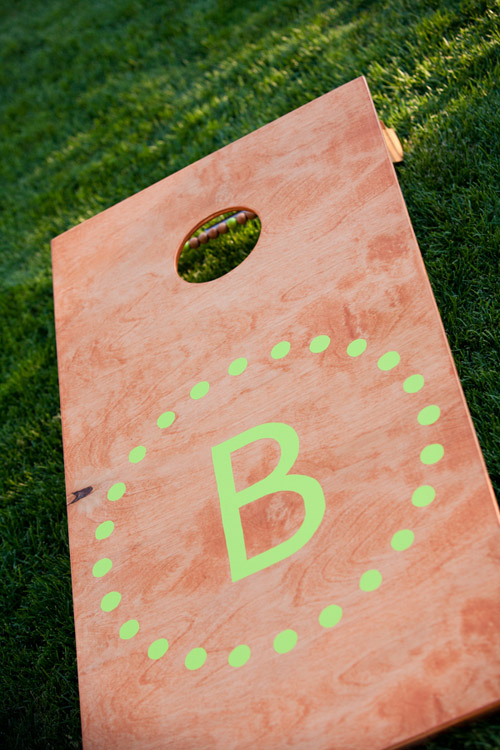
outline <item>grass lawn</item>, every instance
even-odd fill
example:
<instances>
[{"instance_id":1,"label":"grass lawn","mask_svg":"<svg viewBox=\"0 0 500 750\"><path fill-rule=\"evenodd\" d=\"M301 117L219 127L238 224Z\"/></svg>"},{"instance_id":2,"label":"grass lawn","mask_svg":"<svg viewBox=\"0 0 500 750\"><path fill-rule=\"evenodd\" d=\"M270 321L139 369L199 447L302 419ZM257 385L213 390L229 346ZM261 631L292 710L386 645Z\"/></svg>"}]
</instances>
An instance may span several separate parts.
<instances>
[{"instance_id":1,"label":"grass lawn","mask_svg":"<svg viewBox=\"0 0 500 750\"><path fill-rule=\"evenodd\" d=\"M245 0L198 0L182 3L169 0L26 0L19 2L0 0L0 172L1 176L0 255L0 383L0 525L1 547L0 596L0 744L9 750L77 748L81 745L56 360L49 243L52 237L148 185L360 74L366 75L380 116L400 134L406 156L398 174L496 492L500 490L500 8L499 0ZM498 713L457 729L452 729L422 746L429 750L499 750L500 717Z\"/></svg>"}]
</instances>

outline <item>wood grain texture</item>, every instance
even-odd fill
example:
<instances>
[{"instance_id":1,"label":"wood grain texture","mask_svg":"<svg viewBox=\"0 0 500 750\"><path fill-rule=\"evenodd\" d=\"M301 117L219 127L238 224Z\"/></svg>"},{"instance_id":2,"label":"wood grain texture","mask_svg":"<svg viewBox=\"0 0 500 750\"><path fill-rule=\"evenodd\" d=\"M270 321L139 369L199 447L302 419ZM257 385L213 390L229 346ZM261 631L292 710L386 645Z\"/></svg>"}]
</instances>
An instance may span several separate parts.
<instances>
[{"instance_id":1,"label":"wood grain texture","mask_svg":"<svg viewBox=\"0 0 500 750\"><path fill-rule=\"evenodd\" d=\"M373 750L396 747L500 702L500 533L497 507L418 247L365 80L360 77L199 161L65 233L53 241L54 290L68 503L82 487L93 491L68 507L83 736L86 750L234 749ZM269 421L290 424L301 440L293 473L314 477L323 488L327 510L311 541L290 557L237 582L232 582L210 449L247 429ZM263 228L251 256L229 274L206 284L185 283L176 273L176 258L187 237L202 220L242 206L258 213ZM304 502L294 492L278 492L241 508L248 555L255 555L294 534L304 517ZM279 459L276 442L256 441L232 456L237 491L269 475ZM273 639L284 629L294 629L299 639L289 654L275 653ZM330 603L343 607L342 620L330 630L319 625L319 613ZM411 495L420 485L433 485L437 496L429 506L415 507ZM240 643L251 647L250 660L239 669L228 665L228 654ZM401 528L414 532L414 544L405 551L394 551L390 539ZM359 578L370 569L381 571L382 585L375 591L361 591ZM207 651L206 663L194 672L185 667L186 654L198 646ZM444 458L430 466L419 458L427 444L444 445ZM436 423L422 426L416 417L429 403L441 407ZM170 649L157 661L147 657L151 642L166 637ZM422 390L407 394L402 383L415 372L425 376ZM376 363L388 351L398 351L400 363L385 372ZM122 594L114 610L101 612L101 598L111 590ZM247 370L238 376L227 375L229 363L240 356L249 360ZM135 618L140 631L127 641L119 637L120 626ZM331 337L329 347L313 354L308 343L319 334ZM113 569L96 579L91 570L101 558L110 558ZM211 385L206 397L190 399L190 389L202 379ZM346 353L349 342L363 338L368 348L357 358ZM289 354L273 360L270 350L283 339L291 343ZM159 429L156 419L169 409L177 415L171 427ZM96 527L110 519L115 525L109 537L95 539ZM108 489L121 481L127 488L120 500L107 500ZM127 457L135 446L146 446L146 458L133 465Z\"/></svg>"}]
</instances>

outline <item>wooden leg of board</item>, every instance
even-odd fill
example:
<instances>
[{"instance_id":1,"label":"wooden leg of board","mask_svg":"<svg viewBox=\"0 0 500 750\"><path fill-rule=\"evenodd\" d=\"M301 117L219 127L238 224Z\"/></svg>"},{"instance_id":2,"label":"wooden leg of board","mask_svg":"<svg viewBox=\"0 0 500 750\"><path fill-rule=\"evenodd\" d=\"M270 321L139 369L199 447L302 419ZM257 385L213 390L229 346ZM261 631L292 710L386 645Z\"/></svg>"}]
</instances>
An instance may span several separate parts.
<instances>
[{"instance_id":1,"label":"wooden leg of board","mask_svg":"<svg viewBox=\"0 0 500 750\"><path fill-rule=\"evenodd\" d=\"M381 119L380 122L387 147L393 163L398 163L403 161L403 149L400 141L394 129L386 127Z\"/></svg>"}]
</instances>

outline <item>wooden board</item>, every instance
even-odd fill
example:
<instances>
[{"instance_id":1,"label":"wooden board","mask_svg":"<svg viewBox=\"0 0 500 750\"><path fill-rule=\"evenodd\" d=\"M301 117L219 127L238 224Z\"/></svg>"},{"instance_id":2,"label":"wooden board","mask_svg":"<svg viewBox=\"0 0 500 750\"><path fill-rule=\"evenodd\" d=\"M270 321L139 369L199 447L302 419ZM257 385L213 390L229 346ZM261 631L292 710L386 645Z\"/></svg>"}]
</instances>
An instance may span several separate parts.
<instances>
[{"instance_id":1,"label":"wooden board","mask_svg":"<svg viewBox=\"0 0 500 750\"><path fill-rule=\"evenodd\" d=\"M173 175L56 238L53 243L54 287L83 737L86 750L237 749L377 750L401 745L500 703L500 533L497 507L419 250L365 80L358 78ZM176 258L186 239L207 218L238 207L257 212L263 227L251 256L226 276L205 284L190 284L177 277Z\"/></svg>"}]
</instances>

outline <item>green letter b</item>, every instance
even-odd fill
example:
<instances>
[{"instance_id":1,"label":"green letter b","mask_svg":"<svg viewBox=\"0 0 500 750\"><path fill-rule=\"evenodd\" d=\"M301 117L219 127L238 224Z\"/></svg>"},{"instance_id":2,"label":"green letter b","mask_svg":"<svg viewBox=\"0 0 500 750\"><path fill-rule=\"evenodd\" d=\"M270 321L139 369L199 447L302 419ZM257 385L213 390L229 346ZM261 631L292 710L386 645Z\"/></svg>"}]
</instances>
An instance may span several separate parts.
<instances>
[{"instance_id":1,"label":"green letter b","mask_svg":"<svg viewBox=\"0 0 500 750\"><path fill-rule=\"evenodd\" d=\"M296 461L299 451L299 438L294 429L285 423L266 423L252 428L212 448L213 465L219 494L222 520L228 552L232 581L239 580L287 558L302 548L312 537L321 523L325 509L325 500L321 486L317 480L306 475L288 473ZM250 558L247 558L240 513L241 507L267 495L283 491L291 491L299 494L304 501L305 515L301 526L293 536L271 548ZM231 460L231 454L241 448L259 439L272 439L278 442L281 452L280 458L277 465L267 477L240 491L236 492Z\"/></svg>"}]
</instances>

